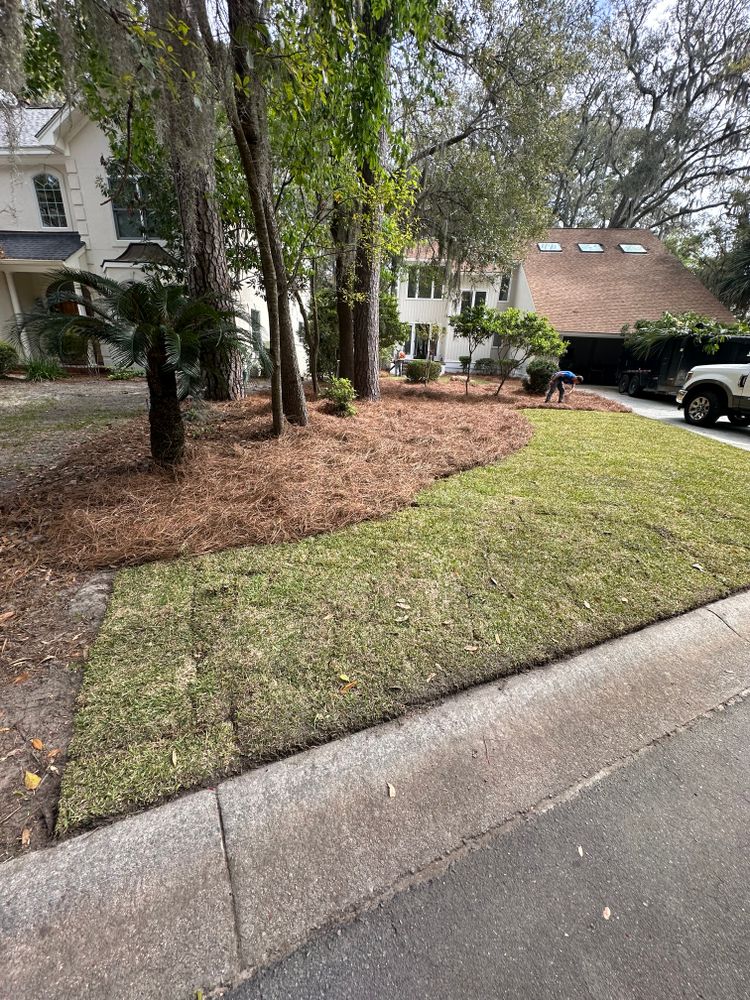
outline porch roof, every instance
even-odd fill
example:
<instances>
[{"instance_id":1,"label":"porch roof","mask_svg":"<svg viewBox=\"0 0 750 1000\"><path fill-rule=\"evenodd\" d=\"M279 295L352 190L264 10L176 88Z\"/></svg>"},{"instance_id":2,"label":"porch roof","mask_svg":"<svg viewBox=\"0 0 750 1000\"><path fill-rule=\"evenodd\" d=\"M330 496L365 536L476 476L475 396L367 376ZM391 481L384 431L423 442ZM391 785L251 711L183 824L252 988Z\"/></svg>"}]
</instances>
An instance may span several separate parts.
<instances>
[{"instance_id":1,"label":"porch roof","mask_svg":"<svg viewBox=\"0 0 750 1000\"><path fill-rule=\"evenodd\" d=\"M41 232L19 231L0 231L0 261L6 262L21 261L50 261L65 262L85 245L78 232Z\"/></svg>"}]
</instances>

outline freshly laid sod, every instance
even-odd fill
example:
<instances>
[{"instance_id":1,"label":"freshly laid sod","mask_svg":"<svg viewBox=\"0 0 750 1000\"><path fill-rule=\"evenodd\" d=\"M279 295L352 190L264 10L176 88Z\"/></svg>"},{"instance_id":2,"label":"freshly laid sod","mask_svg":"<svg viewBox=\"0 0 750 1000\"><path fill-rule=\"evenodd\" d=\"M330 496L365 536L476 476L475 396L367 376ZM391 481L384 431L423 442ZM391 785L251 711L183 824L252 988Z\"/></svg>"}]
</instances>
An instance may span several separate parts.
<instances>
[{"instance_id":1,"label":"freshly laid sod","mask_svg":"<svg viewBox=\"0 0 750 1000\"><path fill-rule=\"evenodd\" d=\"M387 519L288 544L232 550L204 557L143 566L119 573L111 606L87 665L57 824L62 832L160 799L214 777L264 762L402 713L410 705L561 656L750 585L750 462L743 452L632 415L540 410L528 413L536 429L531 444L502 463L450 477L422 492L414 505Z\"/></svg>"}]
</instances>

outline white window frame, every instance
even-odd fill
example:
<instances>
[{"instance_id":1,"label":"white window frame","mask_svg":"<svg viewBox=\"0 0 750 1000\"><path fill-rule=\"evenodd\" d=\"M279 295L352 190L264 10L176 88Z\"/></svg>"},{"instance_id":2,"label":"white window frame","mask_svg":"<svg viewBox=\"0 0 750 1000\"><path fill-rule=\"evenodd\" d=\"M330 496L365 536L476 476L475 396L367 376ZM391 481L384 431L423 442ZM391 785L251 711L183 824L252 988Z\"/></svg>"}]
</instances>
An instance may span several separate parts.
<instances>
[{"instance_id":1,"label":"white window frame","mask_svg":"<svg viewBox=\"0 0 750 1000\"><path fill-rule=\"evenodd\" d=\"M617 245L623 253L633 255L643 255L648 253L647 249L642 244L638 243L626 244L621 243Z\"/></svg>"},{"instance_id":2,"label":"white window frame","mask_svg":"<svg viewBox=\"0 0 750 1000\"><path fill-rule=\"evenodd\" d=\"M604 253L604 248L601 243L578 243L577 245L580 252L585 253Z\"/></svg>"},{"instance_id":3,"label":"white window frame","mask_svg":"<svg viewBox=\"0 0 750 1000\"><path fill-rule=\"evenodd\" d=\"M545 241L541 242L538 242L537 245L539 252L548 253L553 253L562 252L562 247L558 242L552 241Z\"/></svg>"},{"instance_id":4,"label":"white window frame","mask_svg":"<svg viewBox=\"0 0 750 1000\"><path fill-rule=\"evenodd\" d=\"M406 282L406 298L413 301L419 300L423 301L440 300L444 299L444 281L441 279L438 283L433 276L430 282L430 296L409 295L409 287L411 271L414 269L418 272L422 267L427 267L432 266L416 262L412 262L407 265ZM415 286L416 293L419 292L420 281L419 274L417 274ZM441 295L435 295L435 288L439 284Z\"/></svg>"},{"instance_id":5,"label":"white window frame","mask_svg":"<svg viewBox=\"0 0 750 1000\"><path fill-rule=\"evenodd\" d=\"M33 191L41 228L45 230L60 232L71 231L70 218L71 218L70 209L65 188L65 180L63 175L58 170L43 167L33 173L31 180ZM50 176L58 182L62 205L66 221L65 226L53 226L45 223L41 205L39 199L39 194L35 182L37 177Z\"/></svg>"}]
</instances>

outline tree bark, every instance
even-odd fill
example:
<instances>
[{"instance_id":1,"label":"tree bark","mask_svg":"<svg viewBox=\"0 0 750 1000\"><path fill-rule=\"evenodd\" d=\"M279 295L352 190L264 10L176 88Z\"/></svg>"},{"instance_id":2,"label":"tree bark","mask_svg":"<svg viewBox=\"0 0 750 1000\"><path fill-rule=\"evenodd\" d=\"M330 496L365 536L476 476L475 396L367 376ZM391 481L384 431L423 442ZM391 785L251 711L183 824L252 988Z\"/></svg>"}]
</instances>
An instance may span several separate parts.
<instances>
[{"instance_id":1,"label":"tree bark","mask_svg":"<svg viewBox=\"0 0 750 1000\"><path fill-rule=\"evenodd\" d=\"M149 415L151 455L155 463L161 467L169 468L181 462L184 456L185 431L177 391L176 373L166 368L166 352L162 338L150 347L147 354L147 383L149 391Z\"/></svg>"},{"instance_id":2,"label":"tree bark","mask_svg":"<svg viewBox=\"0 0 750 1000\"><path fill-rule=\"evenodd\" d=\"M217 308L228 309L233 305L232 284L227 260L224 230L217 204L214 159L214 106L204 87L200 92L201 106L196 106L196 82L205 80L207 65L205 51L198 44L176 46L179 67L187 76L174 72L167 106L166 125L171 155L171 163L183 236L187 287L191 295L197 298L208 297ZM205 397L210 400L226 400L242 398L244 391L241 353L236 345L227 341L201 346L201 362ZM188 24L196 38L200 38L198 26L186 0L167 0L167 11L176 21ZM164 4L159 0L150 0L149 8L153 22L161 26L164 19Z\"/></svg>"},{"instance_id":3,"label":"tree bark","mask_svg":"<svg viewBox=\"0 0 750 1000\"><path fill-rule=\"evenodd\" d=\"M246 43L249 38L261 43L269 38L261 7L257 0L228 0L228 12L233 68L238 78L248 83L234 90L231 83L226 83L225 92L228 114L242 162L255 223L268 306L274 371L272 382L274 401L274 426L277 433L281 432L284 423L278 419L276 395L279 385L284 417L302 426L308 423L307 408L296 356L295 341L289 305L289 286L273 199L271 155L265 90L258 66L262 56L257 52L248 53Z\"/></svg>"},{"instance_id":4,"label":"tree bark","mask_svg":"<svg viewBox=\"0 0 750 1000\"><path fill-rule=\"evenodd\" d=\"M354 380L354 325L352 303L352 271L351 254L348 246L352 239L351 227L347 223L346 213L342 206L337 206L331 227L334 244L336 249L334 278L337 321L339 340L339 377Z\"/></svg>"},{"instance_id":5,"label":"tree bark","mask_svg":"<svg viewBox=\"0 0 750 1000\"><path fill-rule=\"evenodd\" d=\"M381 263L380 252L375 244L368 248L366 240L359 239L356 251L354 274L354 286L355 298L353 310L354 374L353 383L359 399L369 401L377 401L380 397L379 372L379 300ZM366 231L377 232L380 226L380 210L368 199L364 210ZM374 173L369 164L365 163L362 169L362 178L365 185L371 187L375 185Z\"/></svg>"}]
</instances>

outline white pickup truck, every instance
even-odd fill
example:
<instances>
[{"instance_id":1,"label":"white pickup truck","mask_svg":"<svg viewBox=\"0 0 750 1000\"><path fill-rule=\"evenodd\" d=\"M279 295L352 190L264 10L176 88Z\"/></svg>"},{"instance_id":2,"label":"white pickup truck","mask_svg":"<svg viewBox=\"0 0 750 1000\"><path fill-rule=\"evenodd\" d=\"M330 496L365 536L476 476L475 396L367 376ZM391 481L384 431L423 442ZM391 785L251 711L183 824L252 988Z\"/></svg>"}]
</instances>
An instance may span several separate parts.
<instances>
[{"instance_id":1,"label":"white pickup truck","mask_svg":"<svg viewBox=\"0 0 750 1000\"><path fill-rule=\"evenodd\" d=\"M726 415L731 423L738 426L747 426L750 422L750 363L734 364L703 365L692 367L676 397L678 408L683 409L686 422L701 426L712 426L721 415Z\"/></svg>"}]
</instances>

